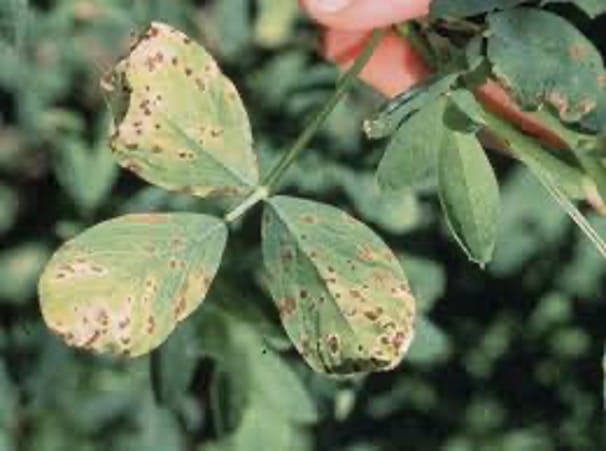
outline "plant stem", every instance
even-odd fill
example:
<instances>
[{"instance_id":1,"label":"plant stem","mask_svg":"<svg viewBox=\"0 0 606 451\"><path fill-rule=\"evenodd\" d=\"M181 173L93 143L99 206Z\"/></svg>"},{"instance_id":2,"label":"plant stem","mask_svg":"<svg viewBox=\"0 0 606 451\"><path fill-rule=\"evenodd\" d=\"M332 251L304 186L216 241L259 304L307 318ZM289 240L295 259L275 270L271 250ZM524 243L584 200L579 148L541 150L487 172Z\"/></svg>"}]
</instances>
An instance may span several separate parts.
<instances>
[{"instance_id":1,"label":"plant stem","mask_svg":"<svg viewBox=\"0 0 606 451\"><path fill-rule=\"evenodd\" d=\"M556 159L547 153L536 140L525 135L498 116L484 109L484 118L491 133L507 142L510 150L515 157L524 163L564 211L572 219L591 242L599 253L606 259L606 243L589 222L573 203L565 192L560 188L561 180L555 178L552 172L556 168L554 164ZM577 182L581 187L583 191L587 191L587 181L583 180L584 176L580 177Z\"/></svg>"},{"instance_id":2,"label":"plant stem","mask_svg":"<svg viewBox=\"0 0 606 451\"><path fill-rule=\"evenodd\" d=\"M398 25L395 28L396 32L403 38L409 42L417 53L421 56L425 63L433 69L437 69L438 60L438 56L425 34L421 31L420 26L416 21L409 21Z\"/></svg>"},{"instance_id":3,"label":"plant stem","mask_svg":"<svg viewBox=\"0 0 606 451\"><path fill-rule=\"evenodd\" d=\"M370 59L380 41L385 34L385 30L374 30L372 35L366 44L360 55L356 60L353 65L339 81L333 94L278 162L272 167L260 185L242 202L224 216L226 222L231 223L239 218L255 205L268 197L291 165L308 144L324 122L353 84Z\"/></svg>"},{"instance_id":4,"label":"plant stem","mask_svg":"<svg viewBox=\"0 0 606 451\"><path fill-rule=\"evenodd\" d=\"M374 30L372 36L351 68L340 80L335 91L331 97L303 131L287 152L283 156L270 171L263 181L262 185L266 187L269 193L273 190L286 171L311 140L315 134L346 93L370 59L376 47L384 35L386 30Z\"/></svg>"},{"instance_id":5,"label":"plant stem","mask_svg":"<svg viewBox=\"0 0 606 451\"><path fill-rule=\"evenodd\" d=\"M257 203L262 200L267 198L269 194L268 189L264 186L260 186L254 191L240 204L227 214L225 215L224 219L228 224L236 220L244 214Z\"/></svg>"}]
</instances>

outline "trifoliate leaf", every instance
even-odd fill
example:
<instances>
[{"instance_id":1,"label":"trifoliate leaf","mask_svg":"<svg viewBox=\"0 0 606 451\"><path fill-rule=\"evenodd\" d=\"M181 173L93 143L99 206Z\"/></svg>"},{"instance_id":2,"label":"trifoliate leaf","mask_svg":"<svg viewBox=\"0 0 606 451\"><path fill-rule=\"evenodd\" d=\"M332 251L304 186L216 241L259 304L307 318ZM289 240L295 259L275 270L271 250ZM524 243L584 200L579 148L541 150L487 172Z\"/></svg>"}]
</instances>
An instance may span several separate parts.
<instances>
[{"instance_id":1,"label":"trifoliate leaf","mask_svg":"<svg viewBox=\"0 0 606 451\"><path fill-rule=\"evenodd\" d=\"M263 218L263 251L266 268L270 278L270 289L289 337L310 366L317 371L330 374L343 375L367 371L390 370L400 363L412 339L415 305L405 275L396 258L382 240L363 224L336 208L310 201L283 196L269 199Z\"/></svg>"},{"instance_id":2,"label":"trifoliate leaf","mask_svg":"<svg viewBox=\"0 0 606 451\"><path fill-rule=\"evenodd\" d=\"M62 246L55 254L43 272L39 285L41 309L46 324L69 345L92 350L135 357L145 353L161 344L178 324L196 309L203 299L218 268L227 237L226 225L216 218L196 214L181 213L177 214L131 214L96 225Z\"/></svg>"},{"instance_id":3,"label":"trifoliate leaf","mask_svg":"<svg viewBox=\"0 0 606 451\"><path fill-rule=\"evenodd\" d=\"M236 88L221 72L213 58L202 48L181 32L161 23L153 23L132 47L129 55L116 66L103 83L104 88L108 91L115 121L111 144L119 163L150 182L167 189L187 192L200 196L215 195L242 195L258 182L259 175L256 157L253 151L249 120Z\"/></svg>"}]
</instances>

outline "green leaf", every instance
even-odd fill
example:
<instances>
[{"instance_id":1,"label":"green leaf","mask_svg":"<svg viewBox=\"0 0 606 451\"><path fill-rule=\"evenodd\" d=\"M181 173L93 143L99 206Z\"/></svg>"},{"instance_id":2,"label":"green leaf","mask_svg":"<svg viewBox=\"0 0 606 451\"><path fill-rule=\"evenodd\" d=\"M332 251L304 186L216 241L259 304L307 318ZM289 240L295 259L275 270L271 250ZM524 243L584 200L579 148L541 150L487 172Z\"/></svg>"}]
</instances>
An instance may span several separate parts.
<instances>
[{"instance_id":1,"label":"green leaf","mask_svg":"<svg viewBox=\"0 0 606 451\"><path fill-rule=\"evenodd\" d=\"M250 304L250 299L234 290L232 286L223 286L219 284L213 291L213 297L204 315L200 315L197 329L202 352L212 358L216 364L211 388L214 420L220 429L231 431L241 427L249 410L263 408L274 412L266 427L285 427L291 424L311 423L317 420L317 409L311 396L299 375L294 372L289 363L270 347L263 333L264 326L257 321L253 321L259 314L258 308ZM243 318L238 306L255 313Z\"/></svg>"},{"instance_id":2,"label":"green leaf","mask_svg":"<svg viewBox=\"0 0 606 451\"><path fill-rule=\"evenodd\" d=\"M542 5L553 3L571 3L575 5L581 9L589 16L592 18L598 17L596 16L606 13L606 3L602 0L543 0Z\"/></svg>"},{"instance_id":3,"label":"green leaf","mask_svg":"<svg viewBox=\"0 0 606 451\"><path fill-rule=\"evenodd\" d=\"M19 417L17 416L19 401L17 396L18 392L11 382L4 360L0 360L0 433L1 435L3 430L9 431L15 427Z\"/></svg>"},{"instance_id":4,"label":"green leaf","mask_svg":"<svg viewBox=\"0 0 606 451\"><path fill-rule=\"evenodd\" d=\"M191 322L185 322L168 338L164 345L152 353L152 383L157 403L175 410L179 408L186 396L189 387L193 379L198 362L199 350L199 343L196 338Z\"/></svg>"},{"instance_id":5,"label":"green leaf","mask_svg":"<svg viewBox=\"0 0 606 451\"><path fill-rule=\"evenodd\" d=\"M91 350L136 357L160 345L178 324L196 309L204 297L218 268L227 237L226 225L216 218L203 215L180 213L176 214L132 214L98 224L62 246L46 267L39 284L41 310L48 327L61 337L70 345Z\"/></svg>"},{"instance_id":6,"label":"green leaf","mask_svg":"<svg viewBox=\"0 0 606 451\"><path fill-rule=\"evenodd\" d=\"M21 244L0 253L0 302L3 300L15 304L23 304L35 296L36 288L36 283L43 268L50 255L50 251L47 246L40 243L30 242L29 243Z\"/></svg>"},{"instance_id":7,"label":"green leaf","mask_svg":"<svg viewBox=\"0 0 606 451\"><path fill-rule=\"evenodd\" d=\"M412 291L418 304L419 311L424 312L430 312L436 301L443 296L446 289L446 274L444 268L438 262L428 259L416 256L406 254L400 257L401 264L412 283Z\"/></svg>"},{"instance_id":8,"label":"green leaf","mask_svg":"<svg viewBox=\"0 0 606 451\"><path fill-rule=\"evenodd\" d=\"M596 109L601 97L605 95L602 85L605 70L600 53L587 38L566 20L550 12L527 8L521 8L489 15L490 33L488 40L488 55L493 65L494 72L501 82L512 91L516 99L524 108L533 109L545 103L555 108L563 121L574 122Z\"/></svg>"},{"instance_id":9,"label":"green leaf","mask_svg":"<svg viewBox=\"0 0 606 451\"><path fill-rule=\"evenodd\" d=\"M430 13L431 17L436 18L461 18L480 14L499 9L503 9L512 8L527 0L433 0L431 4Z\"/></svg>"},{"instance_id":10,"label":"green leaf","mask_svg":"<svg viewBox=\"0 0 606 451\"><path fill-rule=\"evenodd\" d=\"M499 276L512 275L539 254L563 241L567 223L565 214L553 205L539 183L524 166L519 165L509 176L503 184L501 192L500 224L505 233L501 233L498 240L494 257L490 266L491 273Z\"/></svg>"},{"instance_id":11,"label":"green leaf","mask_svg":"<svg viewBox=\"0 0 606 451\"><path fill-rule=\"evenodd\" d=\"M10 230L16 221L19 209L19 197L15 191L8 186L0 182L0 235Z\"/></svg>"},{"instance_id":12,"label":"green leaf","mask_svg":"<svg viewBox=\"0 0 606 451\"><path fill-rule=\"evenodd\" d=\"M185 450L183 432L176 417L168 410L156 406L151 398L146 399L136 412L136 427L133 433L117 441L118 443L111 447L119 451L136 451L145 449L151 451L180 451Z\"/></svg>"},{"instance_id":13,"label":"green leaf","mask_svg":"<svg viewBox=\"0 0 606 451\"><path fill-rule=\"evenodd\" d=\"M470 91L463 89L457 89L452 92L449 97L450 101L450 105L454 106L460 113L465 115L472 122L477 125L485 125L484 112L483 108Z\"/></svg>"},{"instance_id":14,"label":"green leaf","mask_svg":"<svg viewBox=\"0 0 606 451\"><path fill-rule=\"evenodd\" d=\"M111 144L119 163L148 181L166 189L184 191L200 196L215 195L244 195L259 179L257 160L252 148L252 138L248 118L236 88L221 72L213 58L201 47L179 31L161 23L153 23L134 45L129 56L120 62L108 76L103 85L109 94L115 121Z\"/></svg>"},{"instance_id":15,"label":"green leaf","mask_svg":"<svg viewBox=\"0 0 606 451\"><path fill-rule=\"evenodd\" d=\"M286 2L282 0L257 0L259 10L255 30L255 37L257 42L264 47L276 47L285 43L291 37L295 30L296 21L299 16L299 11L298 4L294 2Z\"/></svg>"},{"instance_id":16,"label":"green leaf","mask_svg":"<svg viewBox=\"0 0 606 451\"><path fill-rule=\"evenodd\" d=\"M439 182L440 198L445 216L453 234L470 259L482 265L491 259L498 234L499 200L498 182L489 161L476 137L472 135L455 132L451 132L446 135L440 152L439 171Z\"/></svg>"},{"instance_id":17,"label":"green leaf","mask_svg":"<svg viewBox=\"0 0 606 451\"><path fill-rule=\"evenodd\" d=\"M417 327L417 333L414 341L409 350L408 358L412 364L421 365L432 365L444 361L448 356L451 351L451 348L448 337L442 330L429 319L420 315Z\"/></svg>"},{"instance_id":18,"label":"green leaf","mask_svg":"<svg viewBox=\"0 0 606 451\"><path fill-rule=\"evenodd\" d=\"M409 116L424 107L434 102L453 87L461 74L459 72L445 75L435 76L422 83L391 100L373 117L364 122L364 130L369 139L379 139L389 136L394 133Z\"/></svg>"},{"instance_id":19,"label":"green leaf","mask_svg":"<svg viewBox=\"0 0 606 451\"><path fill-rule=\"evenodd\" d=\"M240 427L233 434L229 436L220 443L219 450L224 451L247 451L270 450L310 450L313 448L304 446L305 440L300 431L294 425L276 419L276 411L268 407L261 404L255 404L245 411Z\"/></svg>"},{"instance_id":20,"label":"green leaf","mask_svg":"<svg viewBox=\"0 0 606 451\"><path fill-rule=\"evenodd\" d=\"M377 172L378 183L383 190L392 191L421 186L434 179L437 171L438 155L444 129L443 118L446 102L445 98L439 98L425 106L402 124L392 137L388 145L384 156L379 165Z\"/></svg>"},{"instance_id":21,"label":"green leaf","mask_svg":"<svg viewBox=\"0 0 606 451\"><path fill-rule=\"evenodd\" d=\"M56 177L61 185L71 197L79 208L85 211L95 210L103 202L110 191L117 177L117 168L111 154L110 149L104 146L89 147L79 140L66 140L65 145L58 149L58 154L54 160Z\"/></svg>"},{"instance_id":22,"label":"green leaf","mask_svg":"<svg viewBox=\"0 0 606 451\"><path fill-rule=\"evenodd\" d=\"M393 253L368 227L336 208L310 201L277 195L268 201L263 218L263 252L265 264L270 280L270 288L286 331L300 353L314 370L328 374L345 375L367 371L390 370L400 363L412 339L415 304L403 271Z\"/></svg>"}]
</instances>

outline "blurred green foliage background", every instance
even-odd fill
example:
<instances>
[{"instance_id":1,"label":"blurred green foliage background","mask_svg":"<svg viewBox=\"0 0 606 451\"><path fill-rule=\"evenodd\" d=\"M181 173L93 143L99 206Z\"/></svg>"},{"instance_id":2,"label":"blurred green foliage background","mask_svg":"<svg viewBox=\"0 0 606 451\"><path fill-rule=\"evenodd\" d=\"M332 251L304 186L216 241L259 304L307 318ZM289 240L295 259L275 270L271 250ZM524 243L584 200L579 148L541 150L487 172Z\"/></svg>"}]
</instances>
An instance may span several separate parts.
<instances>
[{"instance_id":1,"label":"blurred green foliage background","mask_svg":"<svg viewBox=\"0 0 606 451\"><path fill-rule=\"evenodd\" d=\"M360 121L381 104L381 98L360 85L334 113L316 140L288 175L283 190L338 205L371 224L401 256L422 310L415 341L404 363L396 371L342 382L316 375L307 368L286 339L264 285L259 248L258 210L236 227L221 272L206 303L172 336L155 358L157 393L152 392L148 358L118 362L70 350L48 333L40 318L35 287L40 269L58 244L96 222L128 212L159 210L218 211L226 206L157 190L116 167L106 144L108 118L97 80L126 49L130 33L153 20L163 20L188 32L211 50L240 89L251 116L262 165L266 167L302 129L308 117L332 91L338 72L316 56L317 32L299 13L296 0L73 0L0 0L0 451L140 450L159 451L198 450L341 450L345 451L412 450L597 450L605 447L601 365L606 315L604 262L530 175L500 153L490 154L502 182L502 233L494 261L483 271L468 262L448 235L434 193L429 191L388 197L380 195L372 174L383 149L361 137ZM605 17L592 23L576 10L558 9L582 28L602 50L606 50ZM594 217L591 222L606 237L606 219Z\"/></svg>"}]
</instances>

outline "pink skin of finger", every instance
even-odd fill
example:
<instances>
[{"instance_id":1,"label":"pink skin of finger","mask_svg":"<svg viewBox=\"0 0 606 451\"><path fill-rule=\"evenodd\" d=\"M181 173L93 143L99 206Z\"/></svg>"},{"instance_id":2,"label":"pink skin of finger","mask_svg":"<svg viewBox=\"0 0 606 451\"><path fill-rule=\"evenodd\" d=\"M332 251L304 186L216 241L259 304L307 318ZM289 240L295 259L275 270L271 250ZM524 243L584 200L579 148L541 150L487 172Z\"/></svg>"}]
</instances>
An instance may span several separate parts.
<instances>
[{"instance_id":1,"label":"pink skin of finger","mask_svg":"<svg viewBox=\"0 0 606 451\"><path fill-rule=\"evenodd\" d=\"M428 15L430 0L300 0L301 5L310 16L326 27L323 34L322 53L325 58L343 69L350 67L369 37L369 29ZM409 89L430 75L432 71L423 60L404 39L394 33L389 33L378 46L373 56L361 74L361 79L387 97L392 97ZM527 132L536 136L551 147L564 148L563 141L534 117L522 111L501 85L491 80L476 90L476 97L491 111L498 114Z\"/></svg>"},{"instance_id":2,"label":"pink skin of finger","mask_svg":"<svg viewBox=\"0 0 606 451\"><path fill-rule=\"evenodd\" d=\"M431 0L299 0L302 6L310 17L328 27L343 30L368 30L374 28L381 27L428 15Z\"/></svg>"}]
</instances>

